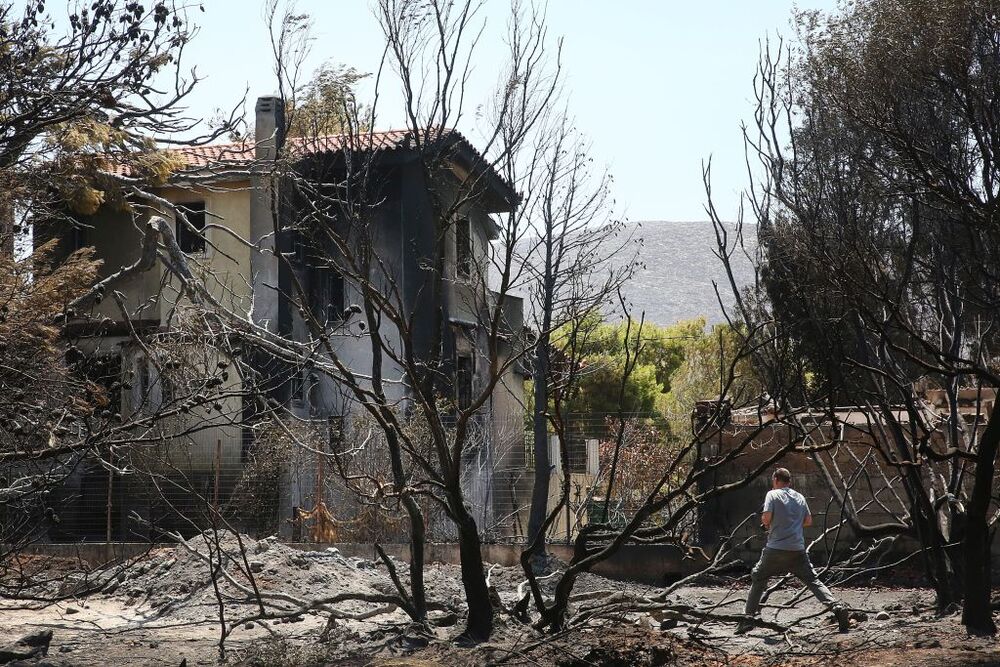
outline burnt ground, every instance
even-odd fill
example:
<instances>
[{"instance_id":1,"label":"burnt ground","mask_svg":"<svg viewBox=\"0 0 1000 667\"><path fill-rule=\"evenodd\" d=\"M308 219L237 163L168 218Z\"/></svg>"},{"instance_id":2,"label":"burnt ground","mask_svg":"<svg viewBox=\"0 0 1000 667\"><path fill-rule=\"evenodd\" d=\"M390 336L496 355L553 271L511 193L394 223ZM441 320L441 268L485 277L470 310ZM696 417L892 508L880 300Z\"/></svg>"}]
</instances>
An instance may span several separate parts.
<instances>
[{"instance_id":1,"label":"burnt ground","mask_svg":"<svg viewBox=\"0 0 1000 667\"><path fill-rule=\"evenodd\" d=\"M957 613L939 616L932 611L933 593L922 588L858 587L834 590L856 612L851 633L839 634L832 620L817 603L790 584L771 594L763 618L791 628L784 633L762 628L737 637L733 622L681 621L662 629L658 620L646 613L616 612L546 638L504 613L499 614L493 640L470 648L453 641L461 630L461 587L456 566L428 565L428 588L434 600L460 611L458 616L441 610L431 614L436 626L428 632L412 626L399 609L362 620L342 619L328 627L328 613L319 610L275 619L242 621L260 610L227 581L220 585L227 622L236 626L226 641L226 665L383 665L430 667L436 665L861 665L882 667L912 665L1000 665L1000 646L994 640L968 637ZM32 631L50 629L53 637L46 664L90 666L117 665L219 665L220 606L205 563L181 546L158 551L127 569L85 578L77 572L57 571L48 585L49 592L78 593L55 604L14 598L0 601L0 644ZM247 542L247 559L261 594L308 599L345 592L375 593L392 591L383 566L330 551L307 555L275 542ZM728 585L690 586L675 591L669 602L717 614L739 613L746 584L736 579ZM660 589L584 575L575 590L589 595L575 604L577 612L621 594L653 597ZM522 578L517 570L496 567L490 576L503 604L512 605ZM356 614L384 607L375 603L351 602L335 605L338 610ZM272 614L284 604L275 597L268 611Z\"/></svg>"}]
</instances>

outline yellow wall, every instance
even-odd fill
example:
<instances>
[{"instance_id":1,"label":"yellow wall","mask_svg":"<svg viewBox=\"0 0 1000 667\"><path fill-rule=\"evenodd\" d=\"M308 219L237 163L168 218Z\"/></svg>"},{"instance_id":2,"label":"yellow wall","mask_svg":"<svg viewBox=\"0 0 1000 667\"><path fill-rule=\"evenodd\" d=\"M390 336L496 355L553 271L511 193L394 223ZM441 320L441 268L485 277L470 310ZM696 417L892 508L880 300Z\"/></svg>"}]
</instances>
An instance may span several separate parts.
<instances>
[{"instance_id":1,"label":"yellow wall","mask_svg":"<svg viewBox=\"0 0 1000 667\"><path fill-rule=\"evenodd\" d=\"M205 201L207 252L189 258L190 268L202 277L208 289L224 306L245 314L251 305L250 268L250 249L243 241L250 238L250 195L247 183L234 183L199 189L165 188L156 193L171 202ZM150 461L160 460L184 470L208 470L214 466L219 443L224 464L239 462L241 443L240 423L242 404L237 395L218 400L221 411L200 409L164 420L149 434L169 439L159 444L149 443L136 451L150 455ZM96 256L103 261L102 278L134 263L140 257L143 235L150 215L156 213L172 219L168 212L137 208L131 212L103 210L87 221L94 226L86 231L86 243L95 247ZM165 326L175 323L180 315L172 311L178 303L179 282L158 260L152 268L115 284L111 289L124 295L132 320L154 320ZM192 347L190 355L207 357L189 359L188 366L213 372L220 358L213 352ZM133 357L140 351L127 344L127 339L100 339L109 350L125 346L125 369L142 362ZM97 306L97 314L123 321L119 307L110 294ZM236 373L232 372L222 392L239 392L239 383ZM127 414L136 409L138 397L125 396L123 410ZM170 436L188 430L192 432L180 437Z\"/></svg>"},{"instance_id":2,"label":"yellow wall","mask_svg":"<svg viewBox=\"0 0 1000 667\"><path fill-rule=\"evenodd\" d=\"M193 255L189 260L192 271L201 277L211 294L226 307L245 314L251 306L250 268L250 249L246 242L250 239L250 195L248 183L237 183L200 190L172 188L163 191L161 196L173 202L204 201L206 212L206 252L202 255ZM168 308L177 302L179 281L172 277L163 296Z\"/></svg>"},{"instance_id":3,"label":"yellow wall","mask_svg":"<svg viewBox=\"0 0 1000 667\"><path fill-rule=\"evenodd\" d=\"M205 201L207 249L204 255L191 257L189 261L194 272L201 275L211 293L225 306L244 313L250 308L250 250L245 242L250 236L250 196L247 182L218 185L201 189L172 187L162 189L157 194L172 202ZM87 244L96 247L97 257L103 261L102 277L109 275L134 262L139 258L145 226L152 211L138 208L131 212L103 210L89 220L94 229L87 230ZM151 319L166 323L173 305L178 302L179 282L171 276L164 282L165 267L158 261L152 269L117 284L112 288L125 294L133 319ZM97 308L99 314L121 321L121 313L113 298L107 298ZM161 210L160 214L172 219L171 215Z\"/></svg>"}]
</instances>

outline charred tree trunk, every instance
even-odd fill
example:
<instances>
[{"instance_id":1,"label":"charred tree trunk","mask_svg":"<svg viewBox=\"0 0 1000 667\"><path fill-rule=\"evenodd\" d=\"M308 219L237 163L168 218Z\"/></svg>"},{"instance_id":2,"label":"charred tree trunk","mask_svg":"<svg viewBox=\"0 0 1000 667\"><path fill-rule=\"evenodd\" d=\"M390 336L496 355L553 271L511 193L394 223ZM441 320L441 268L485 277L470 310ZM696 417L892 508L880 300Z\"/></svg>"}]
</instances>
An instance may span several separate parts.
<instances>
[{"instance_id":1,"label":"charred tree trunk","mask_svg":"<svg viewBox=\"0 0 1000 667\"><path fill-rule=\"evenodd\" d=\"M996 457L1000 443L1000 410L994 408L980 441L976 459L974 484L968 507L964 550L964 572L965 594L962 621L970 633L996 635L996 625L992 617L991 596L992 587L991 576L991 538L988 521L988 512L993 489Z\"/></svg>"},{"instance_id":2,"label":"charred tree trunk","mask_svg":"<svg viewBox=\"0 0 1000 667\"><path fill-rule=\"evenodd\" d=\"M945 539L940 530L933 507L921 482L919 473L910 465L904 477L908 482L914 526L919 540L924 547L924 561L927 575L935 591L936 605L939 612L943 612L962 599L961 590L961 581L957 578L952 558L945 544Z\"/></svg>"},{"instance_id":3,"label":"charred tree trunk","mask_svg":"<svg viewBox=\"0 0 1000 667\"><path fill-rule=\"evenodd\" d=\"M399 435L392 427L384 428L392 467L394 492L400 495L402 504L407 514L410 526L410 560L409 564L410 582L410 592L415 621L425 621L427 609L424 576L424 561L425 529L423 514L419 505L414 498L406 489L407 480L402 457L402 446ZM372 386L376 399L378 411L382 414L386 424L392 424L391 413L384 391L382 378L383 366L382 338L378 333L380 324L369 290L365 288L365 310L369 331L373 332L370 336L372 356ZM365 270L371 270L366 263Z\"/></svg>"},{"instance_id":4,"label":"charred tree trunk","mask_svg":"<svg viewBox=\"0 0 1000 667\"><path fill-rule=\"evenodd\" d=\"M549 351L547 332L540 336L537 347L533 373L534 404L533 423L533 436L534 472L527 538L532 556L537 559L545 554L545 537L542 533L547 513L551 464L549 460L547 415L548 401Z\"/></svg>"},{"instance_id":5,"label":"charred tree trunk","mask_svg":"<svg viewBox=\"0 0 1000 667\"><path fill-rule=\"evenodd\" d=\"M408 515L410 524L410 543L409 547L410 555L409 571L410 575L410 592L417 621L424 621L427 616L426 592L424 580L424 564L425 560L424 549L426 538L423 515L417 502L412 496L406 495L402 501Z\"/></svg>"},{"instance_id":6,"label":"charred tree trunk","mask_svg":"<svg viewBox=\"0 0 1000 667\"><path fill-rule=\"evenodd\" d=\"M547 515L551 464L548 446L548 413L551 352L550 346L555 286L554 237L551 220L546 219L545 253L543 270L541 327L535 347L535 356L533 370L534 408L533 421L533 434L534 472L527 538L533 560L538 562L545 553L546 537L543 533Z\"/></svg>"},{"instance_id":7,"label":"charred tree trunk","mask_svg":"<svg viewBox=\"0 0 1000 667\"><path fill-rule=\"evenodd\" d=\"M493 610L486 581L481 551L481 542L475 520L462 504L452 508L455 515L458 532L462 581L468 608L468 616L464 637L474 641L485 641L491 636L493 628Z\"/></svg>"}]
</instances>

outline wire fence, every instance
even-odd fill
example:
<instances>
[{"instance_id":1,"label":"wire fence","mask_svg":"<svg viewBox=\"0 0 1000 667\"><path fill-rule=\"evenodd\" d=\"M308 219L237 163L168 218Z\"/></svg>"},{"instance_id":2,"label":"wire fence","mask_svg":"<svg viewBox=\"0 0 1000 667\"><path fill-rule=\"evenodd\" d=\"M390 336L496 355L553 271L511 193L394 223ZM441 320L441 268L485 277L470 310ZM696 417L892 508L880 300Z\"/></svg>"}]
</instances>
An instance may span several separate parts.
<instances>
[{"instance_id":1,"label":"wire fence","mask_svg":"<svg viewBox=\"0 0 1000 667\"><path fill-rule=\"evenodd\" d=\"M5 504L0 512L2 541L85 542L162 542L171 535L187 536L213 526L234 528L258 537L276 535L288 541L345 542L406 542L409 536L408 520L391 488L391 467L381 432L364 421L327 420L304 423L298 434L245 427L240 431L201 432L197 438L171 438L157 444L117 448L114 453L95 451L46 463L47 488L17 504ZM554 541L571 541L581 526L594 519L623 522L661 459L670 455L669 425L665 419L647 415L630 416L615 487L608 499L606 470L616 428L610 415L575 415L568 418L564 470L563 445L551 434L545 448L549 455L549 508L557 504L564 471L570 479L570 500L548 535ZM524 542L535 475L533 433L522 415L474 420L463 455L462 482L465 497L486 542ZM425 494L418 496L429 541L454 541L456 529L439 502ZM410 466L408 483L415 489L427 489L417 470Z\"/></svg>"}]
</instances>

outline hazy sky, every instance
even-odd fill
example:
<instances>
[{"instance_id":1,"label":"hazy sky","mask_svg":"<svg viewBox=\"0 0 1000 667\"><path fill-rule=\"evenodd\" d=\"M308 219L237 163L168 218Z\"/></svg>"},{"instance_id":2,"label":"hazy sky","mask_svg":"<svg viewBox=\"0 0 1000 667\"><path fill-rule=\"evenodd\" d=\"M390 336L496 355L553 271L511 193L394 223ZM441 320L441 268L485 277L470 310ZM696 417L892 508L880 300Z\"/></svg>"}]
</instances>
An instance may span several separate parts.
<instances>
[{"instance_id":1,"label":"hazy sky","mask_svg":"<svg viewBox=\"0 0 1000 667\"><path fill-rule=\"evenodd\" d=\"M564 63L570 107L581 129L592 139L594 160L609 167L614 177L616 201L631 220L687 220L704 218L701 162L712 155L715 189L724 216L734 213L745 175L739 123L752 118L752 79L760 42L768 35L789 34L792 7L831 9L837 0L593 0L550 0L548 16L552 36L564 36ZM190 16L202 28L185 55L188 66L194 65L205 80L190 102L194 114L205 116L237 99L248 89L248 110L256 97L275 90L270 51L261 0L204 0L204 13L194 10ZM384 41L368 0L298 0L297 9L315 19L311 67L328 60L371 72L377 67ZM496 78L509 0L487 0L481 19L487 25L478 49L471 98L485 95ZM379 124L384 127L402 124L391 90L382 100Z\"/></svg>"}]
</instances>

